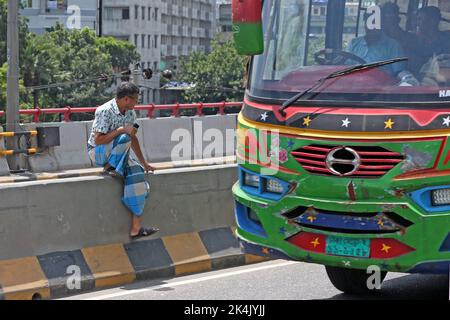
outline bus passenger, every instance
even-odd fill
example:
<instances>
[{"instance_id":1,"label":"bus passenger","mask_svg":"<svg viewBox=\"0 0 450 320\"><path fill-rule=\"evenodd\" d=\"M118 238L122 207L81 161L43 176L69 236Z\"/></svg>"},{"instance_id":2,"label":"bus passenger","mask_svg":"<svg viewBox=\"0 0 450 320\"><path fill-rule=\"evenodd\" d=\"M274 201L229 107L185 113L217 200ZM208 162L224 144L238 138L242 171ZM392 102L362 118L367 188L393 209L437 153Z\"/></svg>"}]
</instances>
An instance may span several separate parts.
<instances>
[{"instance_id":1,"label":"bus passenger","mask_svg":"<svg viewBox=\"0 0 450 320\"><path fill-rule=\"evenodd\" d=\"M386 2L380 7L381 11L381 27L382 31L389 37L395 40L402 46L403 52L408 59L408 69L411 62L416 59L416 53L419 49L418 44L418 37L414 33L408 32L404 30L400 27L400 12L399 7L396 3L390 2ZM409 70L415 73L419 70Z\"/></svg>"},{"instance_id":2,"label":"bus passenger","mask_svg":"<svg viewBox=\"0 0 450 320\"><path fill-rule=\"evenodd\" d=\"M417 59L413 60L414 65L412 66L414 71L420 71L422 67L434 57L444 54L450 54L450 37L439 30L439 26L441 18L441 13L439 8L431 6L420 8L418 15L418 20L417 33L419 44L418 50L416 51Z\"/></svg>"},{"instance_id":3,"label":"bus passenger","mask_svg":"<svg viewBox=\"0 0 450 320\"><path fill-rule=\"evenodd\" d=\"M395 40L385 34L379 29L369 29L367 25L367 19L371 16L365 12L364 16L366 35L352 39L348 46L347 51L363 59L368 63L389 59L404 57L403 49L400 44ZM381 67L379 68L395 77L400 72L405 69L405 64L400 62Z\"/></svg>"}]
</instances>

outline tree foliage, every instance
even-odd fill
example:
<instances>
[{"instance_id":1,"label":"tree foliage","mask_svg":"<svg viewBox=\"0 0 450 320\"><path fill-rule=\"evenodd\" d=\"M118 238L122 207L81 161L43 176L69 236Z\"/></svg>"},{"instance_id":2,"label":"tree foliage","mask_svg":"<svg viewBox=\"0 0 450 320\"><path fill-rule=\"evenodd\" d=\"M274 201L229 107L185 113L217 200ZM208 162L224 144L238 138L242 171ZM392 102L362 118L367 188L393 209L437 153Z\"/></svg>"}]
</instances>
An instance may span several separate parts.
<instances>
[{"instance_id":1,"label":"tree foliage","mask_svg":"<svg viewBox=\"0 0 450 320\"><path fill-rule=\"evenodd\" d=\"M40 36L29 32L24 18L20 18L20 77L27 90L21 91L20 100L22 108L37 106L44 108L48 107L83 106L93 106L103 103L112 96L110 90L113 79L111 75L128 69L130 64L140 60L140 56L135 47L127 41L123 41L110 37L97 37L94 31L87 28L80 30L68 30L59 24ZM0 90L0 110L5 108L4 98L6 90L6 49L7 13L7 0L0 0ZM43 90L41 86L50 86Z\"/></svg>"},{"instance_id":2,"label":"tree foliage","mask_svg":"<svg viewBox=\"0 0 450 320\"><path fill-rule=\"evenodd\" d=\"M4 109L2 107L6 108L7 99L6 95L7 85L6 81L7 73L7 67L6 63L1 66L0 67L0 110Z\"/></svg>"},{"instance_id":3,"label":"tree foliage","mask_svg":"<svg viewBox=\"0 0 450 320\"><path fill-rule=\"evenodd\" d=\"M242 101L243 97L245 66L246 57L238 55L231 40L224 43L220 43L216 40L211 42L212 50L210 53L196 52L192 52L190 56L181 62L180 70L178 72L178 80L194 85L191 89L186 90L184 96L185 102L210 102L233 101Z\"/></svg>"},{"instance_id":4,"label":"tree foliage","mask_svg":"<svg viewBox=\"0 0 450 320\"><path fill-rule=\"evenodd\" d=\"M140 58L140 56L136 50L135 46L130 43L126 41L120 41L112 37L104 37L98 38L97 36L96 40L96 44L102 52L105 52L109 54L113 68L117 71L121 71L128 68L131 62L138 61Z\"/></svg>"},{"instance_id":5,"label":"tree foliage","mask_svg":"<svg viewBox=\"0 0 450 320\"><path fill-rule=\"evenodd\" d=\"M87 28L80 30L69 30L58 24L52 31L39 35L28 34L28 43L22 64L24 80L27 87L40 85L60 83L61 85L47 89L38 91L40 104L54 107L75 106L91 106L103 103L111 95L108 91L112 83L112 78L102 79L102 75L109 75L127 69L131 62L138 60L139 56L134 46L124 41L120 41L113 38L98 38L95 33ZM34 103L36 103L36 93L33 93ZM30 96L26 96L26 102L30 102ZM66 86L67 81L74 83Z\"/></svg>"},{"instance_id":6,"label":"tree foliage","mask_svg":"<svg viewBox=\"0 0 450 320\"><path fill-rule=\"evenodd\" d=\"M7 61L6 53L7 43L7 0L0 0L0 67ZM29 31L28 30L26 18L20 16L19 23L19 46L20 56L22 57L24 49L26 45L26 37Z\"/></svg>"},{"instance_id":7,"label":"tree foliage","mask_svg":"<svg viewBox=\"0 0 450 320\"><path fill-rule=\"evenodd\" d=\"M7 65L5 62L4 64L0 66L0 110L2 110L6 109L7 103ZM23 85L23 80L19 80L19 90L20 94L24 94L25 93L25 89Z\"/></svg>"}]
</instances>

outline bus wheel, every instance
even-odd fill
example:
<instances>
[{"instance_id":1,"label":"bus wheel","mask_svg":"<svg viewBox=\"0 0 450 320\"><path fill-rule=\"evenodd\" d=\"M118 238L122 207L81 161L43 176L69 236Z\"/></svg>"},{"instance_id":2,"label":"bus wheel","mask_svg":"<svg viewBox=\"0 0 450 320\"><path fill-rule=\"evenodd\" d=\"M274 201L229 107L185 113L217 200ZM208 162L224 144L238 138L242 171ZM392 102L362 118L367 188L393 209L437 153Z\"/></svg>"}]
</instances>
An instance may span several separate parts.
<instances>
[{"instance_id":1,"label":"bus wheel","mask_svg":"<svg viewBox=\"0 0 450 320\"><path fill-rule=\"evenodd\" d=\"M352 294L365 294L377 291L378 290L369 289L367 285L367 280L370 275L371 274L367 274L366 270L352 269L343 268L337 267L325 266L327 274L334 287L341 291L345 293ZM380 285L388 273L384 271L381 272Z\"/></svg>"}]
</instances>

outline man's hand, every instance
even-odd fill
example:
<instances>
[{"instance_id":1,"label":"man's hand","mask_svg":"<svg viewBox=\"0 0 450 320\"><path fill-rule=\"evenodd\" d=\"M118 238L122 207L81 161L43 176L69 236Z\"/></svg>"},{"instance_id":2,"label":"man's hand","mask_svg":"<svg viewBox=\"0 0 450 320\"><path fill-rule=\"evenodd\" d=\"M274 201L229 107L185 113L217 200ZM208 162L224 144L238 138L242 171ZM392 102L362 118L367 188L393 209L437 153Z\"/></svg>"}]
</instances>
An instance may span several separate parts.
<instances>
[{"instance_id":1,"label":"man's hand","mask_svg":"<svg viewBox=\"0 0 450 320\"><path fill-rule=\"evenodd\" d=\"M126 125L123 129L124 133L128 134L131 138L132 137L136 136L137 132L137 130L134 126L130 125Z\"/></svg>"},{"instance_id":2,"label":"man's hand","mask_svg":"<svg viewBox=\"0 0 450 320\"><path fill-rule=\"evenodd\" d=\"M155 168L150 165L149 163L145 162L144 161L143 165L145 172L148 173L149 171L153 173L155 169Z\"/></svg>"}]
</instances>

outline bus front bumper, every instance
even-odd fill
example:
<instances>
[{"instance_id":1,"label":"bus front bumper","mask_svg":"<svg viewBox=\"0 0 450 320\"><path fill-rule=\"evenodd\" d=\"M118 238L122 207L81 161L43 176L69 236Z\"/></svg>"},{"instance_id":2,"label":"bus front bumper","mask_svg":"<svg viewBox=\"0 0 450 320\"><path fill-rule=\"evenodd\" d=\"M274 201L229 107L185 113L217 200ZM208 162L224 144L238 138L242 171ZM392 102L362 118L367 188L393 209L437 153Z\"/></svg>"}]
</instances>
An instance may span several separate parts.
<instances>
[{"instance_id":1,"label":"bus front bumper","mask_svg":"<svg viewBox=\"0 0 450 320\"><path fill-rule=\"evenodd\" d=\"M405 199L392 203L368 202L342 202L325 199L315 199L292 196L277 202L266 200L252 196L244 192L237 183L233 188L237 226L236 234L245 253L275 258L287 259L338 267L364 269L376 265L382 270L395 272L449 274L450 260L450 214L423 215L418 209ZM367 220L358 216L358 213L379 212L386 212L387 218L377 216ZM389 225L393 216L398 225ZM304 210L298 208L306 208L303 214L297 215ZM372 229L378 224L379 230ZM339 227L333 229L333 223ZM343 226L351 226L346 230Z\"/></svg>"}]
</instances>

